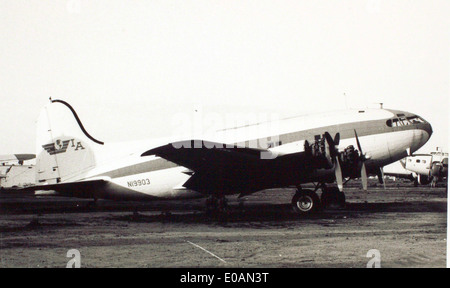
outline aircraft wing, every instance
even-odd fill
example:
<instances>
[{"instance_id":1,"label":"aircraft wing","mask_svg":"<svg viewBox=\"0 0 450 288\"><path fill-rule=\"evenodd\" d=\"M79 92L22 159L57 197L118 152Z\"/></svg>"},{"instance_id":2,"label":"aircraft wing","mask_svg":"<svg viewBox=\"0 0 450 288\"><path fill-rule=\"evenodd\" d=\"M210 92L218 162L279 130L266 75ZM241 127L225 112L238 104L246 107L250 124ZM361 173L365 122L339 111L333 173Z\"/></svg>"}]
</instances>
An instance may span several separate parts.
<instances>
[{"instance_id":1,"label":"aircraft wing","mask_svg":"<svg viewBox=\"0 0 450 288\"><path fill-rule=\"evenodd\" d=\"M267 150L259 149L247 148L235 145L228 145L214 142L198 140L190 140L171 143L148 151L142 154L142 156L156 155L170 161L198 172L198 171L209 170L212 168L228 167L232 164L242 164L250 162L253 163L257 162L263 158L274 158L278 155Z\"/></svg>"},{"instance_id":2,"label":"aircraft wing","mask_svg":"<svg viewBox=\"0 0 450 288\"><path fill-rule=\"evenodd\" d=\"M268 150L226 145L227 144L196 140L172 143L152 149L142 154L142 156L156 155L193 171L193 176L182 186L204 193L236 193L247 194L266 189L277 187L292 186L292 182L302 174L307 174L312 172L311 158L304 152L282 155L278 155Z\"/></svg>"}]
</instances>

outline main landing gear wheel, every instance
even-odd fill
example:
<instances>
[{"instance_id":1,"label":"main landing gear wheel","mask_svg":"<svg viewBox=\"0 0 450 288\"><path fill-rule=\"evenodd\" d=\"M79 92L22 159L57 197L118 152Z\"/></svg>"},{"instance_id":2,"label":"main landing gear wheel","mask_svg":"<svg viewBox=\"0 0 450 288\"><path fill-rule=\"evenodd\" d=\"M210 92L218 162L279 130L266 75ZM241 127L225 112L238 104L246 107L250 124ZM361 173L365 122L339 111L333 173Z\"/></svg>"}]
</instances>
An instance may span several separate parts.
<instances>
[{"instance_id":1,"label":"main landing gear wheel","mask_svg":"<svg viewBox=\"0 0 450 288\"><path fill-rule=\"evenodd\" d=\"M292 200L292 206L295 212L301 215L306 215L311 214L318 211L320 209L321 205L320 200L318 196L314 191L308 190L300 190L298 191L297 191Z\"/></svg>"},{"instance_id":2,"label":"main landing gear wheel","mask_svg":"<svg viewBox=\"0 0 450 288\"><path fill-rule=\"evenodd\" d=\"M339 208L345 208L346 202L346 198L344 193L340 191L337 187L333 188L329 188L323 189L321 197L322 206L325 208L330 208L334 207Z\"/></svg>"}]
</instances>

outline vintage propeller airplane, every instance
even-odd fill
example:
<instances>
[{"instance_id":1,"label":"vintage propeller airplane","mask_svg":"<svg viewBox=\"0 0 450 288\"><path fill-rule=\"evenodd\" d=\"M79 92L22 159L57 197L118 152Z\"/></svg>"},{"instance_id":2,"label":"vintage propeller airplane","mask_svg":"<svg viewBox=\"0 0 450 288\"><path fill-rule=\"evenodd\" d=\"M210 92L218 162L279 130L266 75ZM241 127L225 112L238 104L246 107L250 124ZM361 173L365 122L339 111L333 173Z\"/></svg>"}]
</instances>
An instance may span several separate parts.
<instances>
[{"instance_id":1,"label":"vintage propeller airplane","mask_svg":"<svg viewBox=\"0 0 450 288\"><path fill-rule=\"evenodd\" d=\"M418 115L406 112L384 109L350 110L306 116L295 117L216 131L202 139L158 139L142 142L111 144L102 142L92 137L85 129L76 112L66 101L52 100L43 110L37 122L37 159L36 163L37 185L27 191L46 190L55 195L97 199L134 200L177 199L200 197L209 197L207 204L221 209L225 207L225 196L236 194L242 197L265 189L292 187L297 188L292 200L293 209L301 214L308 214L334 203L345 204L344 185L348 180L361 177L364 189L367 189L367 174L380 174L380 167L399 160L423 146L432 134L431 125ZM315 190L302 189L301 184L315 183ZM320 188L322 192L320 199L317 192Z\"/></svg>"},{"instance_id":2,"label":"vintage propeller airplane","mask_svg":"<svg viewBox=\"0 0 450 288\"><path fill-rule=\"evenodd\" d=\"M33 184L35 179L33 171L34 167L31 165L24 165L25 162L31 160L35 158L35 154L10 154L8 155L0 155L0 189L15 187L24 187Z\"/></svg>"},{"instance_id":3,"label":"vintage propeller airplane","mask_svg":"<svg viewBox=\"0 0 450 288\"><path fill-rule=\"evenodd\" d=\"M416 154L408 156L396 163L384 167L384 175L408 179L414 182L414 186L431 184L434 188L438 182L448 178L448 153L436 152L431 152L431 154Z\"/></svg>"}]
</instances>

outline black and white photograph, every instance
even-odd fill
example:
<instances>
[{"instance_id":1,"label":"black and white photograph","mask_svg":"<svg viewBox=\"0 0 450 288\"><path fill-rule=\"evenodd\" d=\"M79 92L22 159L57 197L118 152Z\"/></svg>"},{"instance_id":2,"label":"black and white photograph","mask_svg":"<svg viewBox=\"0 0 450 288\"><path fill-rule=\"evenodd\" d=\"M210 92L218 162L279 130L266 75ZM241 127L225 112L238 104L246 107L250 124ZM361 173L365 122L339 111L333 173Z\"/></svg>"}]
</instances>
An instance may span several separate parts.
<instances>
[{"instance_id":1,"label":"black and white photograph","mask_svg":"<svg viewBox=\"0 0 450 288\"><path fill-rule=\"evenodd\" d=\"M447 268L450 59L450 0L318 0L226 0L41 0L0 0L0 268L164 268L173 284L274 284L279 268L289 271L287 277L296 277L297 272L291 268Z\"/></svg>"}]
</instances>

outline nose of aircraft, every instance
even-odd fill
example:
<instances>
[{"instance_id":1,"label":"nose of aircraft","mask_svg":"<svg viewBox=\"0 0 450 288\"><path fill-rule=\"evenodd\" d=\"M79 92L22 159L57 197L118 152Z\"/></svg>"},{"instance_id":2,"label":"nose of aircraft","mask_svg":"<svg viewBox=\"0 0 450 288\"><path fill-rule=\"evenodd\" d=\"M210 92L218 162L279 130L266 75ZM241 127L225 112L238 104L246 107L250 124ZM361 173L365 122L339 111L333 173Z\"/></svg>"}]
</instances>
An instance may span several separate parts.
<instances>
[{"instance_id":1,"label":"nose of aircraft","mask_svg":"<svg viewBox=\"0 0 450 288\"><path fill-rule=\"evenodd\" d=\"M427 142L433 133L433 130L431 124L425 120L422 120L425 122L419 126L419 129L423 131L423 138L425 138Z\"/></svg>"},{"instance_id":2,"label":"nose of aircraft","mask_svg":"<svg viewBox=\"0 0 450 288\"><path fill-rule=\"evenodd\" d=\"M428 133L429 137L427 138L430 138L433 133L432 127L430 123L427 122L424 128L424 130Z\"/></svg>"},{"instance_id":3,"label":"nose of aircraft","mask_svg":"<svg viewBox=\"0 0 450 288\"><path fill-rule=\"evenodd\" d=\"M423 146L430 138L433 133L433 131L432 127L430 123L424 120L424 123L420 124L418 128L420 132L420 143L418 143L419 145L417 148L417 149Z\"/></svg>"}]
</instances>

